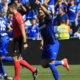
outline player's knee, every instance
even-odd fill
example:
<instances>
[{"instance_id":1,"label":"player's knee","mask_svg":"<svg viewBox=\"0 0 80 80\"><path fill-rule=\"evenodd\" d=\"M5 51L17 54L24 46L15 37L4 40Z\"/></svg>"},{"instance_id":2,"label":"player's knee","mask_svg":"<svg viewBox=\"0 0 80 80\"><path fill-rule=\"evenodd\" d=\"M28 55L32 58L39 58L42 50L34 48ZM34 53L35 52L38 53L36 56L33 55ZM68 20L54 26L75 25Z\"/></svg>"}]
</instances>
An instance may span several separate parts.
<instances>
[{"instance_id":1,"label":"player's knee","mask_svg":"<svg viewBox=\"0 0 80 80\"><path fill-rule=\"evenodd\" d=\"M51 64L55 64L55 60L52 60L48 63Z\"/></svg>"},{"instance_id":2,"label":"player's knee","mask_svg":"<svg viewBox=\"0 0 80 80\"><path fill-rule=\"evenodd\" d=\"M1 60L5 57L0 57L0 61Z\"/></svg>"},{"instance_id":3,"label":"player's knee","mask_svg":"<svg viewBox=\"0 0 80 80\"><path fill-rule=\"evenodd\" d=\"M20 53L13 53L13 59L16 60L16 59L19 60L21 55Z\"/></svg>"},{"instance_id":4,"label":"player's knee","mask_svg":"<svg viewBox=\"0 0 80 80\"><path fill-rule=\"evenodd\" d=\"M14 56L13 59L15 61L17 61L17 56Z\"/></svg>"}]
</instances>

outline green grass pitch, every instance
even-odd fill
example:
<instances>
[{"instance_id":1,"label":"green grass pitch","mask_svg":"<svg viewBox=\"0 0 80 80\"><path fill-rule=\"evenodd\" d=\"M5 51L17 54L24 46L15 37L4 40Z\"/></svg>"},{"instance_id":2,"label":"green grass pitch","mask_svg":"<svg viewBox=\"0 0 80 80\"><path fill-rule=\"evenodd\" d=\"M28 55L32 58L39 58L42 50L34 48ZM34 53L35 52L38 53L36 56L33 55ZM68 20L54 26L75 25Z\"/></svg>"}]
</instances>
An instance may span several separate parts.
<instances>
[{"instance_id":1,"label":"green grass pitch","mask_svg":"<svg viewBox=\"0 0 80 80\"><path fill-rule=\"evenodd\" d=\"M69 72L62 66L58 66L57 69L59 70L60 80L80 80L80 65L70 65L71 71ZM32 67L36 67L39 68L39 74L37 80L54 80L54 79L51 72L49 68L47 69L45 69L40 66L36 66L38 65ZM21 67L20 74L20 80L33 80L32 74L28 69L24 68ZM13 77L14 75L14 67L12 66L5 66L6 70L6 71L8 75ZM2 79L1 78L1 80L2 80Z\"/></svg>"}]
</instances>

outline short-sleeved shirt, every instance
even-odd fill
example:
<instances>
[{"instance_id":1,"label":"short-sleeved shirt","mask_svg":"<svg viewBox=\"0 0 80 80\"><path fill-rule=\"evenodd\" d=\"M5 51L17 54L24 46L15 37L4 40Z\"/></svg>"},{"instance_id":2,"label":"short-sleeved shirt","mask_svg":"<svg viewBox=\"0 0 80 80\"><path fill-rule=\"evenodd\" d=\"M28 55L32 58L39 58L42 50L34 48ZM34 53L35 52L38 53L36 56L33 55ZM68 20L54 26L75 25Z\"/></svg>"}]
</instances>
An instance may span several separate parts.
<instances>
[{"instance_id":1,"label":"short-sleeved shirt","mask_svg":"<svg viewBox=\"0 0 80 80\"><path fill-rule=\"evenodd\" d=\"M13 37L16 38L22 35L22 34L19 28L21 24L24 24L24 20L23 21L22 15L18 12L14 14L12 23L13 31ZM25 29L25 25L24 25L24 29Z\"/></svg>"},{"instance_id":2,"label":"short-sleeved shirt","mask_svg":"<svg viewBox=\"0 0 80 80\"><path fill-rule=\"evenodd\" d=\"M71 6L69 3L68 7L69 11L68 9L69 20L73 20L74 21L76 17L76 14L79 12L78 7L77 5Z\"/></svg>"},{"instance_id":3,"label":"short-sleeved shirt","mask_svg":"<svg viewBox=\"0 0 80 80\"><path fill-rule=\"evenodd\" d=\"M62 15L63 16L59 15L57 17L57 19L59 26L61 22L61 20L65 20L66 23L68 19L69 21L69 18L67 14L66 13Z\"/></svg>"},{"instance_id":4,"label":"short-sleeved shirt","mask_svg":"<svg viewBox=\"0 0 80 80\"><path fill-rule=\"evenodd\" d=\"M38 31L39 33L39 29L38 25L33 26L35 27L31 26L29 28L29 37L33 38L37 38L38 34L37 36Z\"/></svg>"}]
</instances>

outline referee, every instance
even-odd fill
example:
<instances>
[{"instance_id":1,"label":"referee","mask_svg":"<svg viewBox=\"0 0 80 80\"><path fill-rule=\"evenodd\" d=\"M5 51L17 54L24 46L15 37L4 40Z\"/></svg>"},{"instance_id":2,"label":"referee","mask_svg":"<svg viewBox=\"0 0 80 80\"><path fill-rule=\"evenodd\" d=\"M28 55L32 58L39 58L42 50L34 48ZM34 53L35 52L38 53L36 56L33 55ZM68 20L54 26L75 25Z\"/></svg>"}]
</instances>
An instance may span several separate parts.
<instances>
[{"instance_id":1,"label":"referee","mask_svg":"<svg viewBox=\"0 0 80 80\"><path fill-rule=\"evenodd\" d=\"M14 45L13 50L13 55L15 70L15 75L14 80L19 80L20 65L20 64L25 67L29 69L33 74L33 76L34 80L36 79L38 70L34 68L28 63L25 61L20 59L21 54L22 52L22 48L26 49L28 46L28 44L26 42L26 35L24 21L21 15L17 10L17 5L14 3L10 3L9 6L9 12L13 14L13 19L12 23L13 31L13 35L14 41L13 39L14 43L13 47Z\"/></svg>"}]
</instances>

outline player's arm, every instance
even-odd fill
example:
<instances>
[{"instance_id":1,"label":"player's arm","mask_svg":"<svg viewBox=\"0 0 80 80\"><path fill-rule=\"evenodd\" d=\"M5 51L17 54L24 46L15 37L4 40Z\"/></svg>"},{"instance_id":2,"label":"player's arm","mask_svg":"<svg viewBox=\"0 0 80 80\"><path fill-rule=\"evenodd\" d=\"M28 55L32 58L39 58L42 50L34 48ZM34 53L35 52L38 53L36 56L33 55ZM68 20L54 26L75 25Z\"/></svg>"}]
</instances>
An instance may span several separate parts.
<instances>
[{"instance_id":1,"label":"player's arm","mask_svg":"<svg viewBox=\"0 0 80 80\"><path fill-rule=\"evenodd\" d=\"M42 9L45 14L48 20L49 19L51 18L48 10L38 1L36 1L36 3L39 7L40 8Z\"/></svg>"},{"instance_id":2,"label":"player's arm","mask_svg":"<svg viewBox=\"0 0 80 80\"><path fill-rule=\"evenodd\" d=\"M19 27L19 28L21 31L23 39L23 45L24 49L29 46L27 44L26 41L26 33L24 28L24 24L21 24Z\"/></svg>"},{"instance_id":3,"label":"player's arm","mask_svg":"<svg viewBox=\"0 0 80 80\"><path fill-rule=\"evenodd\" d=\"M44 40L42 38L40 46L40 50L44 49L43 48Z\"/></svg>"},{"instance_id":4,"label":"player's arm","mask_svg":"<svg viewBox=\"0 0 80 80\"><path fill-rule=\"evenodd\" d=\"M24 49L28 47L28 46L26 42L26 34L24 26L24 21L21 15L16 17L16 21L18 22L20 31L21 31L23 39L23 45Z\"/></svg>"},{"instance_id":5,"label":"player's arm","mask_svg":"<svg viewBox=\"0 0 80 80\"><path fill-rule=\"evenodd\" d=\"M67 25L69 25L69 18L67 21Z\"/></svg>"},{"instance_id":6,"label":"player's arm","mask_svg":"<svg viewBox=\"0 0 80 80\"><path fill-rule=\"evenodd\" d=\"M37 39L39 39L39 37L40 33L38 31L37 36L38 34Z\"/></svg>"},{"instance_id":7,"label":"player's arm","mask_svg":"<svg viewBox=\"0 0 80 80\"><path fill-rule=\"evenodd\" d=\"M75 23L77 21L79 13L77 13L76 16Z\"/></svg>"},{"instance_id":8,"label":"player's arm","mask_svg":"<svg viewBox=\"0 0 80 80\"><path fill-rule=\"evenodd\" d=\"M26 12L28 10L20 3L21 6L24 11Z\"/></svg>"},{"instance_id":9,"label":"player's arm","mask_svg":"<svg viewBox=\"0 0 80 80\"><path fill-rule=\"evenodd\" d=\"M65 0L64 1L65 5L68 5L68 2Z\"/></svg>"},{"instance_id":10,"label":"player's arm","mask_svg":"<svg viewBox=\"0 0 80 80\"><path fill-rule=\"evenodd\" d=\"M8 28L7 32L9 33L12 29L10 25L9 24L8 22L7 28Z\"/></svg>"}]
</instances>

